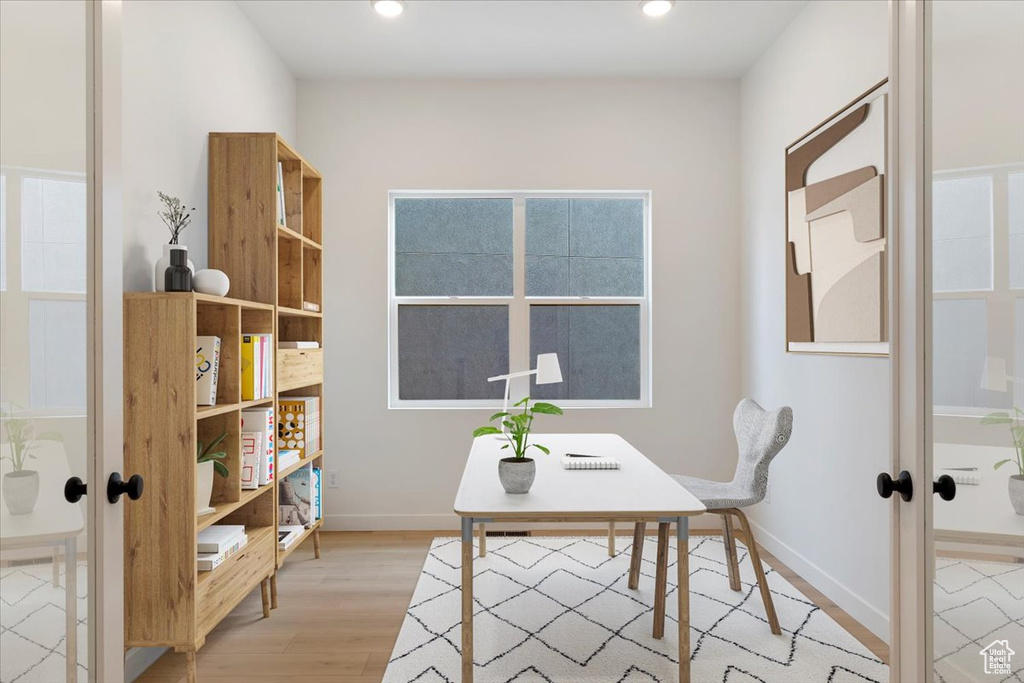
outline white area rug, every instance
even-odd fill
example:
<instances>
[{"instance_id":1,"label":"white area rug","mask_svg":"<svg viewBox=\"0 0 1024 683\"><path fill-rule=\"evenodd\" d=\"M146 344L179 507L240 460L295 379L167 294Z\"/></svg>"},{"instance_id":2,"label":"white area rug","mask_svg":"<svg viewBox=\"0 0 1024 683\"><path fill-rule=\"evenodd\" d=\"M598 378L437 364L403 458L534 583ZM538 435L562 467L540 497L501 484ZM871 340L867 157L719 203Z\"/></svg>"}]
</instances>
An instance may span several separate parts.
<instances>
[{"instance_id":1,"label":"white area rug","mask_svg":"<svg viewBox=\"0 0 1024 683\"><path fill-rule=\"evenodd\" d=\"M65 575L63 561L60 565L60 587L53 587L50 563L15 567L0 568L0 683L61 683L66 680L65 637ZM83 561L77 564L78 669L80 682L89 679L86 666L88 652L87 609L87 564Z\"/></svg>"},{"instance_id":2,"label":"white area rug","mask_svg":"<svg viewBox=\"0 0 1024 683\"><path fill-rule=\"evenodd\" d=\"M646 683L678 680L675 570L670 566L668 608L665 639L651 637L656 539L646 539L643 574L638 591L628 590L629 545L609 559L605 538L555 537L497 538L488 538L488 556L475 560L475 677L478 682L503 681L565 683L584 682ZM779 575L768 569L768 580L784 634L771 635L745 550L739 543L742 592L730 591L721 537L700 537L690 540L692 681L696 682L751 683L855 683L888 681L888 669L881 661ZM457 539L436 539L431 548L384 678L385 683L454 683L460 680L460 545ZM674 566L675 550L669 555Z\"/></svg>"},{"instance_id":3,"label":"white area rug","mask_svg":"<svg viewBox=\"0 0 1024 683\"><path fill-rule=\"evenodd\" d=\"M977 681L1002 682L1024 682L1024 564L971 561L938 557L936 561L934 600L935 615L934 634L935 670L937 683L964 683ZM1006 639L1015 655L1010 657L1011 673L1007 675L985 674L981 650L994 641Z\"/></svg>"}]
</instances>

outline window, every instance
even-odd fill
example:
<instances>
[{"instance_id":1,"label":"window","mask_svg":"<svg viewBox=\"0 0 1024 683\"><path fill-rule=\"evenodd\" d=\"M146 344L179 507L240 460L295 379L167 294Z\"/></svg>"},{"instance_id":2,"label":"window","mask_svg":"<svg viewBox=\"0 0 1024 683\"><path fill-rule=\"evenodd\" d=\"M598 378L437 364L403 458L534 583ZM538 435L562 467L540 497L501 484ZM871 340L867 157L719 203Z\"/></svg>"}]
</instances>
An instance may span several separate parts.
<instances>
[{"instance_id":1,"label":"window","mask_svg":"<svg viewBox=\"0 0 1024 683\"><path fill-rule=\"evenodd\" d=\"M645 192L589 192L567 193L527 192L491 193L392 192L389 197L390 251L390 407L493 407L501 404L504 382L487 383L487 377L533 368L538 354L557 352L564 382L538 386L526 377L511 384L510 395L557 399L562 406L612 407L649 405L649 273L650 195Z\"/></svg>"},{"instance_id":2,"label":"window","mask_svg":"<svg viewBox=\"0 0 1024 683\"><path fill-rule=\"evenodd\" d=\"M81 174L64 174L5 167L0 175L0 258L2 262L0 285L4 301L4 316L2 333L4 382L0 392L0 402L13 404L33 412L56 415L82 415L86 404L86 301L87 281L86 182Z\"/></svg>"},{"instance_id":3,"label":"window","mask_svg":"<svg viewBox=\"0 0 1024 683\"><path fill-rule=\"evenodd\" d=\"M935 173L933 184L933 339L934 367L933 402L937 414L982 414L992 409L1006 409L1024 399L1021 395L1014 396L1014 383L1008 381L1005 392L982 387L986 364L991 359L1004 363L1009 375L1019 377L1024 369L1024 358L1021 351L1021 311L1024 290L1024 171L1017 165Z\"/></svg>"}]
</instances>

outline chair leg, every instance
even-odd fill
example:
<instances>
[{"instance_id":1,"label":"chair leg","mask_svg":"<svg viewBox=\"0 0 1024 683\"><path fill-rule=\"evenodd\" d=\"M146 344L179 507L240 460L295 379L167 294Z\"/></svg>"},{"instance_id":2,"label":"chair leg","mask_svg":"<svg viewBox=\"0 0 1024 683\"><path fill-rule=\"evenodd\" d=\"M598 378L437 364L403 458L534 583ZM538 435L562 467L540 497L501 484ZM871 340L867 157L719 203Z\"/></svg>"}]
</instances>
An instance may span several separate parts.
<instances>
[{"instance_id":1,"label":"chair leg","mask_svg":"<svg viewBox=\"0 0 1024 683\"><path fill-rule=\"evenodd\" d=\"M653 634L654 639L661 639L664 635L667 589L668 557L669 534L670 524L666 523L659 523L658 530L658 540L656 569Z\"/></svg>"},{"instance_id":2,"label":"chair leg","mask_svg":"<svg viewBox=\"0 0 1024 683\"><path fill-rule=\"evenodd\" d=\"M721 515L724 529L723 533L728 573L730 588L734 591L740 591L741 587L739 575L738 560L734 534L732 524L731 516L727 513Z\"/></svg>"},{"instance_id":3,"label":"chair leg","mask_svg":"<svg viewBox=\"0 0 1024 683\"><path fill-rule=\"evenodd\" d=\"M645 522L636 522L634 528L634 532L633 543L631 549L631 554L630 567L628 581L628 588L634 590L638 588L642 557L646 524Z\"/></svg>"},{"instance_id":4,"label":"chair leg","mask_svg":"<svg viewBox=\"0 0 1024 683\"><path fill-rule=\"evenodd\" d=\"M740 523L744 538L757 580L769 623L773 634L780 635L781 631L771 595L766 579L756 543L748 521L744 513L738 509L730 509L729 512L736 515Z\"/></svg>"}]
</instances>

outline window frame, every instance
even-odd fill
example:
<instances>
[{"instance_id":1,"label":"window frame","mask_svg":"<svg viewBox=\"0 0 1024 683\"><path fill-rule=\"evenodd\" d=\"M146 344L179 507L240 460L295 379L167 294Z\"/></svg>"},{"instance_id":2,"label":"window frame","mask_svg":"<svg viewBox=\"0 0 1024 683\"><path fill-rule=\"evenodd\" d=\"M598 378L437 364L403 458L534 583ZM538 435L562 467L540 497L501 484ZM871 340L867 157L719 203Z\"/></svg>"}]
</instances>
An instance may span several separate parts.
<instances>
[{"instance_id":1,"label":"window frame","mask_svg":"<svg viewBox=\"0 0 1024 683\"><path fill-rule=\"evenodd\" d=\"M67 172L12 166L0 166L5 185L5 257L6 289L2 291L3 328L0 341L7 349L27 348L31 304L36 301L87 302L87 292L38 291L23 289L23 222L22 217L23 185L24 179L36 179L80 182L84 184L88 181L85 173ZM85 417L86 406L72 406L49 408L34 408L31 404L31 362L15 364L5 362L5 384L17 390L13 395L6 393L10 390L5 387L5 399L22 407L18 412L21 417Z\"/></svg>"},{"instance_id":2,"label":"window frame","mask_svg":"<svg viewBox=\"0 0 1024 683\"><path fill-rule=\"evenodd\" d=\"M640 395L638 399L602 400L561 399L556 402L563 408L648 408L652 406L651 335L652 284L651 235L653 193L649 190L588 190L574 191L522 190L484 191L390 190L388 194L388 284L388 409L501 409L501 399L457 399L413 400L399 398L398 310L400 305L490 305L507 306L509 310L509 352L510 368L494 374L532 369L530 354L530 305L638 305L640 322ZM526 296L526 199L571 199L575 198L598 199L641 199L643 203L643 228L644 294L638 297ZM510 199L513 203L513 296L397 296L395 289L395 199ZM529 394L530 377L512 379L509 389L511 403Z\"/></svg>"},{"instance_id":3,"label":"window frame","mask_svg":"<svg viewBox=\"0 0 1024 683\"><path fill-rule=\"evenodd\" d=\"M1024 289L1010 287L1010 269L1009 178L1011 174L1024 172L1024 164L1014 163L989 166L935 171L932 176L932 181L980 177L989 177L992 181L992 214L991 263L992 285L988 289L932 291L932 301L971 300L981 300L985 303L987 326L987 356L1015 359L1013 328L1015 300L1024 298ZM981 417L1001 408L970 406L950 406L937 404L933 406L933 415L943 417ZM1001 333L999 307L1007 307L1010 312L1010 335ZM1013 396L1016 388L1011 382L1008 389ZM1022 369L1015 367L1013 375L1019 375Z\"/></svg>"}]
</instances>

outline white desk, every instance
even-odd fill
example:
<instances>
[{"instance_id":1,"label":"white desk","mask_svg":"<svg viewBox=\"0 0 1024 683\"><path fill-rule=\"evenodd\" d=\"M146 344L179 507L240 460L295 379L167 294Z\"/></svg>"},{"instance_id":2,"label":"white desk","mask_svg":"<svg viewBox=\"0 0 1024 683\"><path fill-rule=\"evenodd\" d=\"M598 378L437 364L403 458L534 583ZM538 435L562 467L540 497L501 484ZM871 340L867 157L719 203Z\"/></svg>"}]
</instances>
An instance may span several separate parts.
<instances>
[{"instance_id":1,"label":"white desk","mask_svg":"<svg viewBox=\"0 0 1024 683\"><path fill-rule=\"evenodd\" d=\"M39 497L32 512L25 515L10 515L0 493L0 550L7 550L51 545L57 547L63 546L66 572L65 588L66 616L66 682L73 683L77 680L77 537L84 532L84 523L79 504L69 504L63 497L64 485L70 475L66 456L62 444L54 441L32 442L30 451L35 457L26 463L27 468L39 472ZM0 473L11 471L11 463L5 460ZM59 584L54 554L54 585Z\"/></svg>"},{"instance_id":2,"label":"white desk","mask_svg":"<svg viewBox=\"0 0 1024 683\"><path fill-rule=\"evenodd\" d=\"M475 438L453 508L462 518L462 682L473 682L473 526L493 521L517 522L653 521L677 524L677 556L679 631L679 681L683 683L690 681L688 517L703 514L706 508L702 503L622 438L613 434L534 434L530 442L540 443L551 450L550 457L536 450L537 475L531 491L524 495L506 494L498 481L498 460L509 453L500 449L502 441L489 436ZM561 456L567 452L572 452L614 457L621 463L621 469L608 471L567 471L560 466Z\"/></svg>"},{"instance_id":3,"label":"white desk","mask_svg":"<svg viewBox=\"0 0 1024 683\"><path fill-rule=\"evenodd\" d=\"M1015 458L1014 449L1007 447L936 443L934 447L934 475L970 474L981 477L980 485L957 485L956 497L951 501L942 501L936 497L934 504L934 532L936 541L1019 547L1024 543L1024 516L1015 514L1008 496L1008 479L1015 469L1014 463L1008 463L999 470L993 470L994 463L1006 458ZM964 473L942 469L949 467L978 467L977 471Z\"/></svg>"}]
</instances>

